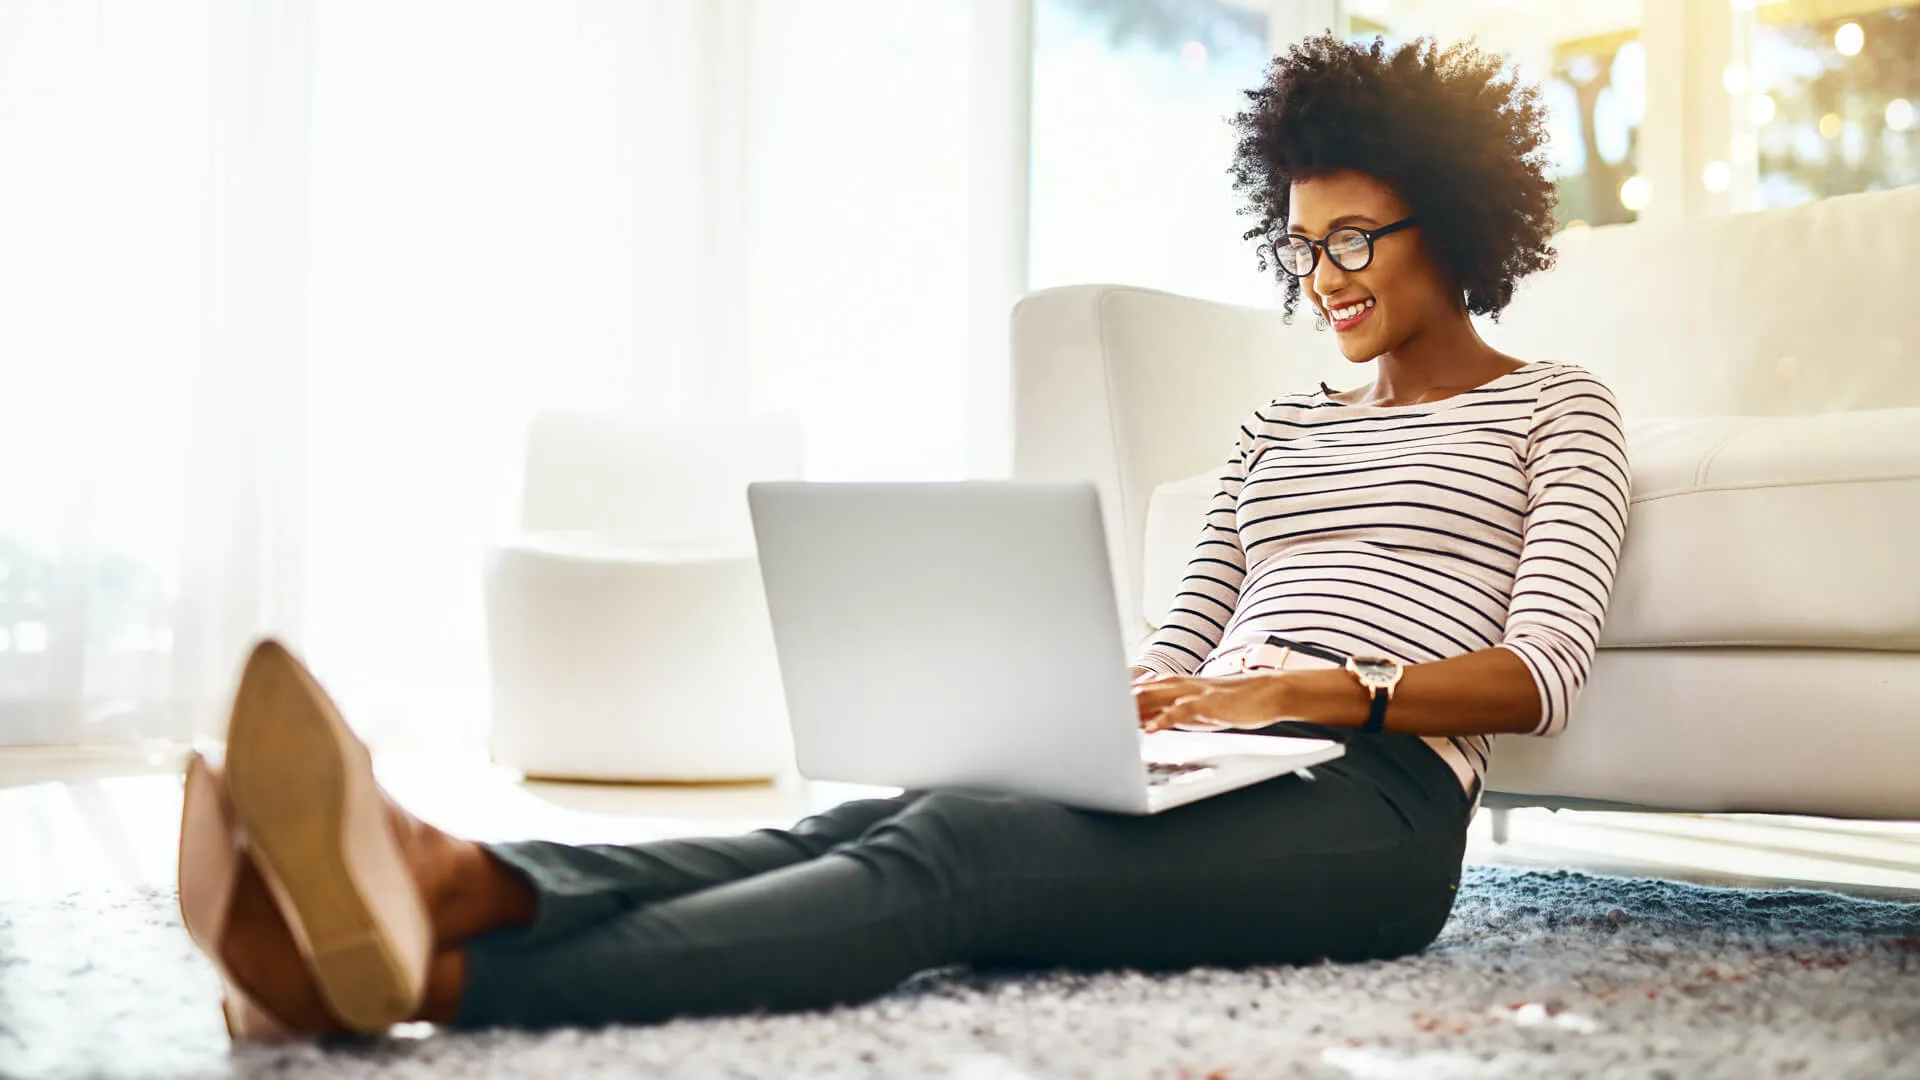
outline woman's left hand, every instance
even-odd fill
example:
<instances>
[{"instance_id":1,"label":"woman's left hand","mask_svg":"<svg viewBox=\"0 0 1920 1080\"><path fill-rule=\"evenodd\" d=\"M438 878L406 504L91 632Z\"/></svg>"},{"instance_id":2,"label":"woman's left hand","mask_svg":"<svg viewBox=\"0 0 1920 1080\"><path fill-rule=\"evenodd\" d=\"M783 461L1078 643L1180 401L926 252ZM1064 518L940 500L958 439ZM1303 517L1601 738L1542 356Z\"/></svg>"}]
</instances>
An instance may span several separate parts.
<instances>
[{"instance_id":1,"label":"woman's left hand","mask_svg":"<svg viewBox=\"0 0 1920 1080\"><path fill-rule=\"evenodd\" d=\"M1280 676L1276 673L1252 673L1226 676L1176 676L1160 678L1135 684L1134 691L1141 729L1150 732L1173 728L1195 731L1211 731L1264 728L1286 717L1280 702Z\"/></svg>"}]
</instances>

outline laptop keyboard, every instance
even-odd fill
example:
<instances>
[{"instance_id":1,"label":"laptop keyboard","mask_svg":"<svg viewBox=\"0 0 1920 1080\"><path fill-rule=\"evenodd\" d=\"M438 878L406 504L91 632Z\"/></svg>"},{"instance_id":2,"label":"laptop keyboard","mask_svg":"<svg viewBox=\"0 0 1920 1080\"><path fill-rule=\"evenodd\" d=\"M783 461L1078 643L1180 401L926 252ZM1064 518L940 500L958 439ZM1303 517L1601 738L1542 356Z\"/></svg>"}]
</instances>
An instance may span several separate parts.
<instances>
[{"instance_id":1,"label":"laptop keyboard","mask_svg":"<svg viewBox=\"0 0 1920 1080\"><path fill-rule=\"evenodd\" d=\"M1173 763L1148 761L1146 765L1149 786L1159 786L1181 781L1198 779L1201 775L1216 770L1216 765L1201 763Z\"/></svg>"}]
</instances>

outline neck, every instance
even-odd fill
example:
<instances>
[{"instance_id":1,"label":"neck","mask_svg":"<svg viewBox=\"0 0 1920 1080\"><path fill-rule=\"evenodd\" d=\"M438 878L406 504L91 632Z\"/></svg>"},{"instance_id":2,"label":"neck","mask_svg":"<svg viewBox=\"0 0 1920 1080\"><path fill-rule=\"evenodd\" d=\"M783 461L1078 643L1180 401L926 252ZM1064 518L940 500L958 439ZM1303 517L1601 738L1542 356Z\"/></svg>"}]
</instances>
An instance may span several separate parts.
<instances>
[{"instance_id":1,"label":"neck","mask_svg":"<svg viewBox=\"0 0 1920 1080\"><path fill-rule=\"evenodd\" d=\"M1412 399L1434 390L1472 387L1502 374L1514 366L1512 360L1485 343L1463 309L1456 316L1429 320L1427 325L1394 350L1381 354L1372 397L1399 402Z\"/></svg>"}]
</instances>

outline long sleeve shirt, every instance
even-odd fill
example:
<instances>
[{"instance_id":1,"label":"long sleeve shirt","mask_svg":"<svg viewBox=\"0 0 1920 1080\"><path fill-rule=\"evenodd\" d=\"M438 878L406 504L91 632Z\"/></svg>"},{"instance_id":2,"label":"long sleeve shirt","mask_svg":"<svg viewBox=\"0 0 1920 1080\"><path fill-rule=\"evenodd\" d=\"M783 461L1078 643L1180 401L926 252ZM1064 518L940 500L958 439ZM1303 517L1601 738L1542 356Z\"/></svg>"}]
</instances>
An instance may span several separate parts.
<instances>
[{"instance_id":1,"label":"long sleeve shirt","mask_svg":"<svg viewBox=\"0 0 1920 1080\"><path fill-rule=\"evenodd\" d=\"M1508 648L1524 662L1538 688L1541 718L1531 734L1554 737L1564 729L1592 664L1615 577L1628 512L1629 474L1619 409L1610 388L1579 365L1535 362L1467 391L1426 404L1358 406L1332 400L1322 391L1280 397L1255 410L1240 427L1173 606L1133 663L1162 673L1210 675L1226 667L1209 661L1279 634L1346 653L1384 654L1408 663L1438 660L1490 647ZM1421 737L1459 776L1477 813L1491 753L1492 735Z\"/></svg>"}]
</instances>

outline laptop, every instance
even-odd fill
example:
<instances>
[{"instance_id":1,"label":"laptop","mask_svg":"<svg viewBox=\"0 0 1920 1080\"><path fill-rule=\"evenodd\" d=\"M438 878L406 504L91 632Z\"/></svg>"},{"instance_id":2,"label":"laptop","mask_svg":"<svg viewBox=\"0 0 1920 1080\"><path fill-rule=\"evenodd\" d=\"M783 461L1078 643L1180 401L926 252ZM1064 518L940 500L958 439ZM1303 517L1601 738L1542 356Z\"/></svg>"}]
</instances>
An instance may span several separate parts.
<instances>
[{"instance_id":1,"label":"laptop","mask_svg":"<svg viewBox=\"0 0 1920 1080\"><path fill-rule=\"evenodd\" d=\"M1310 767L1343 755L1345 745L1333 740L1226 732L1140 731L1097 488L1091 481L1000 480L924 482L753 481L746 491L799 771L809 778L925 790L960 789L1044 797L1074 807L1125 814L1151 814L1289 773L1311 780Z\"/></svg>"}]
</instances>

